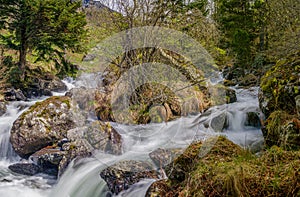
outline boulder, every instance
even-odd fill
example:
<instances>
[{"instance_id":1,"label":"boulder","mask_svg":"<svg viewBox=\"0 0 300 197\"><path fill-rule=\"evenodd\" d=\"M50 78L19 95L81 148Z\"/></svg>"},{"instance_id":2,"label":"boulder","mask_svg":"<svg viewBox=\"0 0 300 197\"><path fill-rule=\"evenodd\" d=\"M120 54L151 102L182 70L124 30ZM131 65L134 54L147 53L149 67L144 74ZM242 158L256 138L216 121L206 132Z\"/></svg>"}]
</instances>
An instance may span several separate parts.
<instances>
[{"instance_id":1,"label":"boulder","mask_svg":"<svg viewBox=\"0 0 300 197\"><path fill-rule=\"evenodd\" d=\"M262 77L260 86L259 101L260 107L262 111L265 115L267 119L272 112L278 110L282 110L287 112L291 114L296 114L296 102L295 98L300 94L300 82L299 78L300 68L300 52L289 56L279 61Z\"/></svg>"},{"instance_id":2,"label":"boulder","mask_svg":"<svg viewBox=\"0 0 300 197\"><path fill-rule=\"evenodd\" d=\"M108 187L111 192L115 194L119 194L121 191L126 190L132 185L140 181L140 180L148 178L153 179L158 179L158 173L154 170L150 164L146 162L129 160L130 161L122 161L107 168L101 171L100 174L101 178L106 182Z\"/></svg>"},{"instance_id":3,"label":"boulder","mask_svg":"<svg viewBox=\"0 0 300 197\"><path fill-rule=\"evenodd\" d=\"M221 132L225 129L228 128L229 125L227 116L226 112L222 112L222 113L216 116L211 119L210 125L213 130L217 132Z\"/></svg>"},{"instance_id":4,"label":"boulder","mask_svg":"<svg viewBox=\"0 0 300 197\"><path fill-rule=\"evenodd\" d=\"M67 131L73 128L77 125L73 116L73 111L75 107L70 103L70 97L52 97L44 101L38 102L32 106L17 119L14 123L11 130L11 134L10 141L16 153L22 157L25 157L41 149L42 148L55 143L61 139L66 137Z\"/></svg>"},{"instance_id":5,"label":"boulder","mask_svg":"<svg viewBox=\"0 0 300 197\"><path fill-rule=\"evenodd\" d=\"M74 159L79 159L88 157L92 156L93 147L85 140L83 139L77 139L76 141L63 144L62 149L62 150L66 152L63 156L58 166L58 175L59 177L63 174L67 167L70 162Z\"/></svg>"},{"instance_id":6,"label":"boulder","mask_svg":"<svg viewBox=\"0 0 300 197\"><path fill-rule=\"evenodd\" d=\"M103 152L112 154L119 155L122 153L122 139L120 134L113 128L109 122L107 122L95 121L90 124L87 129L84 133L84 137L88 142L94 149L103 151Z\"/></svg>"},{"instance_id":7,"label":"boulder","mask_svg":"<svg viewBox=\"0 0 300 197\"><path fill-rule=\"evenodd\" d=\"M34 175L40 172L41 172L41 170L39 166L33 163L15 163L17 164L13 164L8 167L10 170L16 173L30 176Z\"/></svg>"},{"instance_id":8,"label":"boulder","mask_svg":"<svg viewBox=\"0 0 300 197\"><path fill-rule=\"evenodd\" d=\"M56 176L58 173L58 167L62 159L66 153L67 152L63 151L58 147L54 147L50 146L51 147L46 147L36 152L28 158L32 161L32 162L40 167L41 171L41 172L52 175Z\"/></svg>"},{"instance_id":9,"label":"boulder","mask_svg":"<svg viewBox=\"0 0 300 197\"><path fill-rule=\"evenodd\" d=\"M263 129L263 132L266 143L269 147L276 145L288 150L291 149L299 150L300 148L300 121L295 115L291 115L283 111L274 111L268 118L265 125L265 129Z\"/></svg>"},{"instance_id":10,"label":"boulder","mask_svg":"<svg viewBox=\"0 0 300 197\"><path fill-rule=\"evenodd\" d=\"M6 104L5 102L1 102L0 100L0 116L4 115L5 114L7 109Z\"/></svg>"},{"instance_id":11,"label":"boulder","mask_svg":"<svg viewBox=\"0 0 300 197\"><path fill-rule=\"evenodd\" d=\"M7 89L4 93L4 97L6 101L25 101L27 99L24 95L22 91L18 89L17 90L13 88L9 88L11 89Z\"/></svg>"},{"instance_id":12,"label":"boulder","mask_svg":"<svg viewBox=\"0 0 300 197\"><path fill-rule=\"evenodd\" d=\"M106 153L118 155L122 153L122 142L121 135L109 124L111 123L106 123L98 121L95 121L84 127L79 127L72 129L67 132L67 138L66 143L62 144L61 148L65 153L62 159L59 164L58 171L59 169L58 175L61 176L68 165L73 159L78 159L88 157L92 155L95 150L100 150Z\"/></svg>"},{"instance_id":13,"label":"boulder","mask_svg":"<svg viewBox=\"0 0 300 197\"><path fill-rule=\"evenodd\" d=\"M246 119L244 125L247 126L255 127L260 128L261 126L261 121L258 113L256 112L247 112L246 115Z\"/></svg>"}]
</instances>

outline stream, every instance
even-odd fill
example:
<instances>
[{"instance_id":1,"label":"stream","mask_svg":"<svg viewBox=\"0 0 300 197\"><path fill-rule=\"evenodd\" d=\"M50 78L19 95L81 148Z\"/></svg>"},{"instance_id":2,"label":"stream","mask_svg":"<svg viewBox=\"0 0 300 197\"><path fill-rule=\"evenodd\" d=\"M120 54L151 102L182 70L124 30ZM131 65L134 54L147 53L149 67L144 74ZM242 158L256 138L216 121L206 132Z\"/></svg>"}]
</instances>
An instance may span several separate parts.
<instances>
[{"instance_id":1,"label":"stream","mask_svg":"<svg viewBox=\"0 0 300 197\"><path fill-rule=\"evenodd\" d=\"M123 154L117 156L100 152L94 154L93 157L72 161L62 177L57 180L53 177L43 174L38 174L34 176L30 176L20 175L12 172L7 168L11 164L21 160L14 152L9 141L10 130L14 121L35 102L44 100L46 97L35 99L27 102L19 101L9 103L6 113L0 117L0 197L44 197L48 196L61 197L99 197L114 196L109 192L105 182L99 175L101 171L107 167L124 160L152 161L149 157L149 153L159 148L185 148L195 140L204 140L210 137L224 135L233 142L243 147L257 151L263 146L263 137L260 127L247 124L247 114L252 113L261 114L258 105L258 87L247 89L241 89L235 88L237 95L237 102L213 107L202 114L184 117L165 123L141 125L124 125L116 123L110 123L121 135L123 140ZM154 180L150 179L145 179L133 185L128 189L118 194L118 196L135 197L144 196L148 188ZM64 81L69 89L74 87L83 86L97 86L102 81L90 80L92 76L84 75L76 81L69 79ZM216 132L213 128L217 117L223 117L226 125L220 132ZM93 84L86 84L86 80L93 81ZM63 93L53 93L58 96L65 94Z\"/></svg>"}]
</instances>

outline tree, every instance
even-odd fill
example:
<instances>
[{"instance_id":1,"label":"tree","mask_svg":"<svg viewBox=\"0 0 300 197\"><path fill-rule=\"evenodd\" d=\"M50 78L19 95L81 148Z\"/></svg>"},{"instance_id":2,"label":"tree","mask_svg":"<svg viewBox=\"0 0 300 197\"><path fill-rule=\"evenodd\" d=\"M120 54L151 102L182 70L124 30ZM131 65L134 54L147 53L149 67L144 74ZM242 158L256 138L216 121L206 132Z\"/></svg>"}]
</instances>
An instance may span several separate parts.
<instances>
[{"instance_id":1,"label":"tree","mask_svg":"<svg viewBox=\"0 0 300 197\"><path fill-rule=\"evenodd\" d=\"M267 53L268 57L274 60L280 59L290 55L295 54L300 51L300 4L299 0L267 0L266 3L267 10L266 13L266 17L267 21L266 25L268 37L268 46Z\"/></svg>"},{"instance_id":2,"label":"tree","mask_svg":"<svg viewBox=\"0 0 300 197\"><path fill-rule=\"evenodd\" d=\"M58 61L58 59L62 59L66 50L78 51L82 50L81 41L85 38L86 32L85 27L86 23L84 14L78 10L81 6L81 1L59 0L0 0L0 27L7 33L0 36L0 38L7 48L18 50L19 52L19 57L18 64L21 74L21 78L25 78L26 59L29 52L36 57L36 61Z\"/></svg>"},{"instance_id":3,"label":"tree","mask_svg":"<svg viewBox=\"0 0 300 197\"><path fill-rule=\"evenodd\" d=\"M261 31L263 31L262 26L263 25L261 20L257 20L257 16L262 8L263 1L259 0L252 1L250 0L215 0L215 11L214 16L215 20L219 23L221 31L224 35L221 42L221 48L229 49L229 53L233 56L236 56L236 66L240 66L244 69L249 68L256 53L258 49L258 46L256 46L256 40L260 38L262 41L264 37L260 36ZM263 48L261 45L259 49ZM262 45L262 42L259 43Z\"/></svg>"}]
</instances>

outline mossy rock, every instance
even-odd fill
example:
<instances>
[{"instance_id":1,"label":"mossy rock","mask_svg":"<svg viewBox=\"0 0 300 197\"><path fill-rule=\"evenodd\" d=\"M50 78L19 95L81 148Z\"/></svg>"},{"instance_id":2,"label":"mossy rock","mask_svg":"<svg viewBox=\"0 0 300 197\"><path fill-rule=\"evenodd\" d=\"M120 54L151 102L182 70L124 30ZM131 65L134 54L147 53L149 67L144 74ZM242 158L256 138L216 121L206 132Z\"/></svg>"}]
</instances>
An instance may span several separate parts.
<instances>
[{"instance_id":1,"label":"mossy rock","mask_svg":"<svg viewBox=\"0 0 300 197\"><path fill-rule=\"evenodd\" d=\"M300 52L291 55L284 59L280 60L262 77L260 87L261 87L261 91L259 95L260 107L267 118L273 111L278 110L282 110L287 112L291 114L296 114L296 104L295 97L300 94L300 75L299 77L300 69Z\"/></svg>"},{"instance_id":2,"label":"mossy rock","mask_svg":"<svg viewBox=\"0 0 300 197\"><path fill-rule=\"evenodd\" d=\"M249 87L258 85L259 80L258 77L253 74L248 74L244 76L239 78L239 85L245 87Z\"/></svg>"},{"instance_id":3,"label":"mossy rock","mask_svg":"<svg viewBox=\"0 0 300 197\"><path fill-rule=\"evenodd\" d=\"M197 142L192 144L187 148L183 154L182 154L171 163L166 166L165 170L168 177L172 184L176 184L180 183L188 178L189 174L194 170L197 165L199 165L199 162L203 162L203 164L212 162L214 160L231 161L235 157L239 155L243 150L237 145L230 141L224 137L219 137L214 145L214 139L209 139L205 142ZM209 146L212 145L212 148L207 155L202 156L202 151L205 151L206 146Z\"/></svg>"},{"instance_id":4,"label":"mossy rock","mask_svg":"<svg viewBox=\"0 0 300 197\"><path fill-rule=\"evenodd\" d=\"M202 145L199 143L192 144L179 158L174 161L172 176L169 176L169 180L163 180L152 185L148 191L147 196L219 196L217 197L229 196L299 196L300 192L299 176L300 166L300 151L287 151L281 148L274 146L267 150L258 157L242 149L226 139L222 137L216 143L209 153L203 157L199 158L199 149ZM186 175L180 178L180 174Z\"/></svg>"},{"instance_id":5,"label":"mossy rock","mask_svg":"<svg viewBox=\"0 0 300 197\"><path fill-rule=\"evenodd\" d=\"M270 115L266 122L266 127L263 131L266 143L269 146L277 145L286 149L294 149L299 150L300 148L300 120L295 115L291 115L283 111L275 111Z\"/></svg>"},{"instance_id":6,"label":"mossy rock","mask_svg":"<svg viewBox=\"0 0 300 197\"><path fill-rule=\"evenodd\" d=\"M66 132L70 129L74 128L76 124L73 111L75 108L70 102L70 97L50 97L44 101L38 102L32 106L26 111L15 121L11 130L11 134L10 141L14 149L21 157L25 157L41 149L42 148L57 142L59 140L66 137Z\"/></svg>"}]
</instances>

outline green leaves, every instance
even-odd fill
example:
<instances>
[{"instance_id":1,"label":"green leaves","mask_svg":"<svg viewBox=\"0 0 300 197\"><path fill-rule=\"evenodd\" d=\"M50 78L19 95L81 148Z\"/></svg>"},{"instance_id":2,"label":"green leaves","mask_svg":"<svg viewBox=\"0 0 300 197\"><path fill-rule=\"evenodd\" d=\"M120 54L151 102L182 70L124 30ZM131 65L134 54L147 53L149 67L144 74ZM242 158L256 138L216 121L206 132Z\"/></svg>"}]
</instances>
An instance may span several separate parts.
<instances>
[{"instance_id":1,"label":"green leaves","mask_svg":"<svg viewBox=\"0 0 300 197\"><path fill-rule=\"evenodd\" d=\"M36 61L44 61L55 60L58 58L62 58L66 50L71 50L76 52L85 50L81 47L81 43L85 38L87 33L85 27L86 23L84 14L78 10L81 6L81 1L59 0L0 0L0 29L6 29L9 33L9 35L1 35L0 39L9 49L15 49L20 51L20 64L23 64L27 62L21 62L22 58L26 60L26 54L29 52L37 56ZM24 64L22 68L24 70Z\"/></svg>"}]
</instances>

